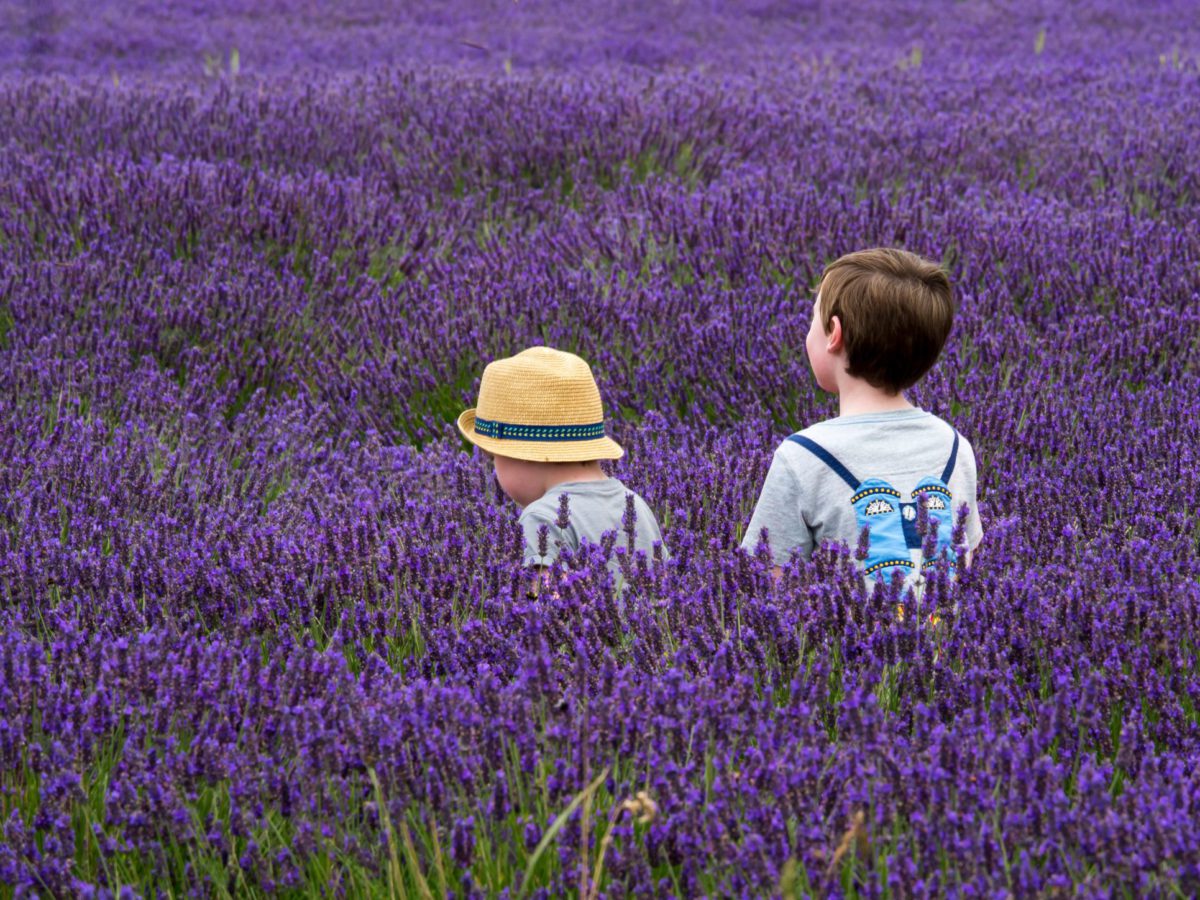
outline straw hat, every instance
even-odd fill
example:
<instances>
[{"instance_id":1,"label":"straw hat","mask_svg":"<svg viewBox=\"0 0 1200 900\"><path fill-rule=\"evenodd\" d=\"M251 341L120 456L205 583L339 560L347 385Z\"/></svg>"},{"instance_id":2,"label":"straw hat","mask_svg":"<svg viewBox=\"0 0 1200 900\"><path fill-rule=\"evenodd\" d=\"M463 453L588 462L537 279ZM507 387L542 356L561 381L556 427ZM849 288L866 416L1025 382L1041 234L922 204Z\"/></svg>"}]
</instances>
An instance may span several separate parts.
<instances>
[{"instance_id":1,"label":"straw hat","mask_svg":"<svg viewBox=\"0 0 1200 900\"><path fill-rule=\"evenodd\" d=\"M463 412L456 422L465 439L489 452L511 458L541 462L571 462L621 458L625 451L605 433L601 398L589 364L576 355L546 347L532 347L512 357L492 361L483 371L477 407Z\"/></svg>"}]
</instances>

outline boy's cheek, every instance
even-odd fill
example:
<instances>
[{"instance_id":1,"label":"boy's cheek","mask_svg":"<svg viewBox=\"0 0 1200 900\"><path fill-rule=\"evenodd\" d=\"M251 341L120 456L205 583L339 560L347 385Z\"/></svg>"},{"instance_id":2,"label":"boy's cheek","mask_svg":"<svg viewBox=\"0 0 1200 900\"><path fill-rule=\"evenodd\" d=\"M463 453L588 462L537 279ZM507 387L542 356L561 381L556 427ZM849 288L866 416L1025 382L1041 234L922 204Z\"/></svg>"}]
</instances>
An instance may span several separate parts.
<instances>
[{"instance_id":1,"label":"boy's cheek","mask_svg":"<svg viewBox=\"0 0 1200 900\"><path fill-rule=\"evenodd\" d=\"M819 354L814 352L811 341L807 341L805 346L807 361L812 372L819 385L823 386L824 376L821 367L821 362Z\"/></svg>"}]
</instances>

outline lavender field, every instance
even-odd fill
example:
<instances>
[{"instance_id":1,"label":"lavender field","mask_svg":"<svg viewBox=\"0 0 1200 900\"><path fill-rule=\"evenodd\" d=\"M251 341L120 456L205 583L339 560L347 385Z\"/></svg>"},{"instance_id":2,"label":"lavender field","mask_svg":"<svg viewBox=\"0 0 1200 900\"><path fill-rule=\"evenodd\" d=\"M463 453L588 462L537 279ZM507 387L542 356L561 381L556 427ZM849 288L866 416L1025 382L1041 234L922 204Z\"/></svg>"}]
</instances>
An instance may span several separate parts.
<instances>
[{"instance_id":1,"label":"lavender field","mask_svg":"<svg viewBox=\"0 0 1200 900\"><path fill-rule=\"evenodd\" d=\"M1200 20L1193 3L655 1L162 2L0 1L0 897L698 897L1190 897L1200 893ZM957 582L933 580L922 609L902 616L896 589L866 592L845 547L792 562L776 586L768 550L737 551L773 451L786 434L838 411L812 380L803 345L821 267L845 252L873 245L899 245L945 263L960 307L945 355L910 397L969 436L978 457L984 544ZM487 362L537 343L574 351L592 362L624 458L610 468L658 512L670 559L630 556L619 534L531 598L514 506L454 427Z\"/></svg>"}]
</instances>

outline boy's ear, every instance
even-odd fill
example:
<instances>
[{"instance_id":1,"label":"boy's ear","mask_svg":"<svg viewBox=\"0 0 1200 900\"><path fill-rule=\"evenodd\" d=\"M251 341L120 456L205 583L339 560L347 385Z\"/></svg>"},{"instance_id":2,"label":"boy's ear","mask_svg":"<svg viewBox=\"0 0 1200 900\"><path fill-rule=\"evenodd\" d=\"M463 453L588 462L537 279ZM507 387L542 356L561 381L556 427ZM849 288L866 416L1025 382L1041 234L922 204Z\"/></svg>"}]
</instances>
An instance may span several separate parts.
<instances>
[{"instance_id":1,"label":"boy's ear","mask_svg":"<svg viewBox=\"0 0 1200 900\"><path fill-rule=\"evenodd\" d=\"M830 353L836 353L841 351L843 347L843 339L840 318L836 315L831 317L827 342L827 348Z\"/></svg>"}]
</instances>

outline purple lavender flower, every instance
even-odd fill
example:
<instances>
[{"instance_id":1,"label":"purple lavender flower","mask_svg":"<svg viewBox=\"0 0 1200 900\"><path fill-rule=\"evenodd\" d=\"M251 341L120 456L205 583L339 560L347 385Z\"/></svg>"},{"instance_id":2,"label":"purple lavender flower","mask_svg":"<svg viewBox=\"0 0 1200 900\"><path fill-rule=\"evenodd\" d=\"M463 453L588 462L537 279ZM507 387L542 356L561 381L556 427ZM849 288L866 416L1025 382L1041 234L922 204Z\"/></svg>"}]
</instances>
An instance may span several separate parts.
<instances>
[{"instance_id":1,"label":"purple lavender flower","mask_svg":"<svg viewBox=\"0 0 1200 900\"><path fill-rule=\"evenodd\" d=\"M273 893L337 868L328 891L397 890L420 893L500 894L542 896L808 894L912 895L1199 894L1200 738L1197 371L1200 151L1187 126L1198 119L1200 32L1183 2L1016 8L869 3L844 16L827 4L540 5L271 4L171 5L149 20L113 2L0 5L0 380L0 885L19 896L141 894ZM778 441L837 409L813 382L804 351L813 285L827 259L878 244L900 245L945 261L960 301L946 353L908 399L952 421L977 449L985 540L958 580L932 569L920 600L858 578L859 547L830 546L790 559L777 581L766 534L752 556L736 550ZM565 557L553 591L530 603L515 508L453 430L487 361L538 342L573 349L589 360L604 391L606 426L628 453L605 469L642 494L661 520L670 554L644 565L618 531ZM965 550L960 515L950 543Z\"/></svg>"}]
</instances>

